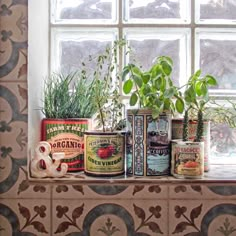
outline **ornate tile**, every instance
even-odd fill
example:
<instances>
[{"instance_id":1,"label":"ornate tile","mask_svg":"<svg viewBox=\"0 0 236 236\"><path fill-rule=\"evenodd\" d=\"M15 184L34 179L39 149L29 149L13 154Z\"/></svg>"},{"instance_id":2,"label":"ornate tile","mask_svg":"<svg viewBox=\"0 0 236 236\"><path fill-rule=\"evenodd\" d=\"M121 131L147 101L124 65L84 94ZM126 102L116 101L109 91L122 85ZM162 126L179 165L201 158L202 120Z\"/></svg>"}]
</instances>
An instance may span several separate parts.
<instances>
[{"instance_id":1,"label":"ornate tile","mask_svg":"<svg viewBox=\"0 0 236 236\"><path fill-rule=\"evenodd\" d=\"M32 183L28 180L27 176L27 172L25 167L20 167L18 170L16 169L9 173L11 175L6 175L3 179L0 184L0 199L7 199L11 198L12 199L17 198L15 199L21 198L21 199L25 198L36 199L34 198L46 199L50 199L51 195L51 185L46 185L39 182L40 183Z\"/></svg>"},{"instance_id":2,"label":"ornate tile","mask_svg":"<svg viewBox=\"0 0 236 236\"><path fill-rule=\"evenodd\" d=\"M15 235L20 236L27 235L31 236L38 235L51 235L51 229L50 200L44 200L40 199L34 200L10 199L8 200L1 200L0 207L0 235Z\"/></svg>"},{"instance_id":3,"label":"ornate tile","mask_svg":"<svg viewBox=\"0 0 236 236\"><path fill-rule=\"evenodd\" d=\"M167 186L163 185L155 184L138 184L136 185L132 184L128 185L102 184L104 185L98 184L94 185L88 184L89 185L81 184L65 184L53 185L53 198L58 199L64 198L67 199L74 199L74 198L78 199L82 198L91 199L115 199L113 198L122 199L167 199L168 195Z\"/></svg>"},{"instance_id":4,"label":"ornate tile","mask_svg":"<svg viewBox=\"0 0 236 236\"><path fill-rule=\"evenodd\" d=\"M57 236L71 234L73 233L77 235L119 235L138 235L138 233L145 233L145 235L155 235L160 234L167 235L167 201L162 201L156 202L152 200L134 201L125 201L119 200L115 201L109 200L110 201L94 200L84 200L72 200L68 201L64 200L58 200L53 202L53 215L56 215L53 219L53 233Z\"/></svg>"},{"instance_id":5,"label":"ornate tile","mask_svg":"<svg viewBox=\"0 0 236 236\"><path fill-rule=\"evenodd\" d=\"M230 229L236 229L236 206L235 201L219 201L207 200L203 201L197 200L174 200L170 201L169 212L169 224L170 226L169 231L169 235L184 236L182 235L197 236L202 236L219 235L226 236L224 235L232 236L234 235L233 230L230 234Z\"/></svg>"},{"instance_id":6,"label":"ornate tile","mask_svg":"<svg viewBox=\"0 0 236 236\"><path fill-rule=\"evenodd\" d=\"M217 184L208 184L210 183L202 184L196 184L192 183L192 184L181 183L173 185L170 186L169 195L170 199L236 199L236 185L227 183Z\"/></svg>"},{"instance_id":7,"label":"ornate tile","mask_svg":"<svg viewBox=\"0 0 236 236\"><path fill-rule=\"evenodd\" d=\"M27 48L28 26L27 5L27 1L23 1L19 2L15 1L1 1L0 6L0 19L1 23L0 42L0 50L1 54L0 63L0 81L12 81L27 80Z\"/></svg>"}]
</instances>

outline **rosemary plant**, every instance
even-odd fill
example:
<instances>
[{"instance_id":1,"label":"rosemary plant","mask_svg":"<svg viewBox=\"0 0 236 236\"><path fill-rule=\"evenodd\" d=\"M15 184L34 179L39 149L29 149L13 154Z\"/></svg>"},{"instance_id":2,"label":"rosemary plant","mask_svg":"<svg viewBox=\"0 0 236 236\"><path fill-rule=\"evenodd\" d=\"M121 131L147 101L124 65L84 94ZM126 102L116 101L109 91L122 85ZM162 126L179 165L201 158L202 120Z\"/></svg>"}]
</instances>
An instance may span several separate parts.
<instances>
[{"instance_id":1,"label":"rosemary plant","mask_svg":"<svg viewBox=\"0 0 236 236\"><path fill-rule=\"evenodd\" d=\"M95 92L92 88L95 81L89 82L81 76L79 72L75 72L66 75L59 73L53 73L45 80L44 87L44 97L42 111L46 118L59 118L63 119L68 118L91 118L96 111L96 106L93 99Z\"/></svg>"}]
</instances>

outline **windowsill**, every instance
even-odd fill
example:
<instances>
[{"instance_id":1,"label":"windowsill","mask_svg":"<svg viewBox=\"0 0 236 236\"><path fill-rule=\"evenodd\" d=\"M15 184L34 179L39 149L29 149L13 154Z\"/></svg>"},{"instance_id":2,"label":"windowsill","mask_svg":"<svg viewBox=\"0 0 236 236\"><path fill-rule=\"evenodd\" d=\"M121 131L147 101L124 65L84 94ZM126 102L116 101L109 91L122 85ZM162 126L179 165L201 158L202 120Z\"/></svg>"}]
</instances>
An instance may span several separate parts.
<instances>
[{"instance_id":1,"label":"windowsill","mask_svg":"<svg viewBox=\"0 0 236 236\"><path fill-rule=\"evenodd\" d=\"M178 179L172 176L162 176L148 177L126 176L125 175L114 177L93 177L85 175L83 172L67 173L64 177L60 178L34 178L30 177L30 181L36 182L53 183L69 183L73 184L74 183L79 184L77 183L84 184L137 184L160 183L158 184L165 183L175 183L179 182L184 183L236 183L236 165L224 165L211 165L209 172L205 172L204 177L200 179Z\"/></svg>"}]
</instances>

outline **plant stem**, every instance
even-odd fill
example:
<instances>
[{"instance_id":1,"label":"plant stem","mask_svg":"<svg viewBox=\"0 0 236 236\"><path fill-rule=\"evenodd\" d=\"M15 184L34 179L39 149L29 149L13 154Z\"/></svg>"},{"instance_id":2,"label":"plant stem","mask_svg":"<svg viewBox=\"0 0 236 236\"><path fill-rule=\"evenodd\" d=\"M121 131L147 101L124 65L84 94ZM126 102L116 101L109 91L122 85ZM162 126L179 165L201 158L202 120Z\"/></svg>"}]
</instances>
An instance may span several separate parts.
<instances>
[{"instance_id":1,"label":"plant stem","mask_svg":"<svg viewBox=\"0 0 236 236\"><path fill-rule=\"evenodd\" d=\"M197 130L196 137L194 141L197 142L201 142L203 137L203 124L204 126L203 121L203 113L201 109L198 111Z\"/></svg>"},{"instance_id":2,"label":"plant stem","mask_svg":"<svg viewBox=\"0 0 236 236\"><path fill-rule=\"evenodd\" d=\"M182 133L183 137L183 141L188 141L189 135L188 128L189 124L188 111L189 110L186 110L184 115L183 126L183 135Z\"/></svg>"}]
</instances>

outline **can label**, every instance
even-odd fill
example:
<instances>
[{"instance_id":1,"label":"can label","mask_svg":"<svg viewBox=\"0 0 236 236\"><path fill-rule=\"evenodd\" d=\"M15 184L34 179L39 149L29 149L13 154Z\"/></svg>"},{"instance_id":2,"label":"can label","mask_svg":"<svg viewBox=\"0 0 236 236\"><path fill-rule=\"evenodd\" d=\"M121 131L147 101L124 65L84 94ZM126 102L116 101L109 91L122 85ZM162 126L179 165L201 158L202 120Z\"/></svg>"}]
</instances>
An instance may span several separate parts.
<instances>
[{"instance_id":1,"label":"can label","mask_svg":"<svg viewBox=\"0 0 236 236\"><path fill-rule=\"evenodd\" d=\"M125 139L123 135L101 135L103 136L85 134L85 171L92 174L101 175L110 175L122 173L124 172L124 143Z\"/></svg>"},{"instance_id":2,"label":"can label","mask_svg":"<svg viewBox=\"0 0 236 236\"><path fill-rule=\"evenodd\" d=\"M202 177L204 172L204 143L202 142L194 143L196 142L173 142L172 145L172 165L171 172L174 176L179 177Z\"/></svg>"},{"instance_id":3,"label":"can label","mask_svg":"<svg viewBox=\"0 0 236 236\"><path fill-rule=\"evenodd\" d=\"M170 170L169 164L170 162L170 150L169 146L165 146L163 147L150 147L148 148L147 157L147 176L161 175L165 175L169 174Z\"/></svg>"},{"instance_id":4,"label":"can label","mask_svg":"<svg viewBox=\"0 0 236 236\"><path fill-rule=\"evenodd\" d=\"M84 132L88 130L89 126L89 119L69 119L65 120L59 119L42 119L42 140L50 143L51 147L51 153L61 152L65 152L65 157L62 161L62 163L68 163L68 171L78 171L84 169Z\"/></svg>"}]
</instances>

